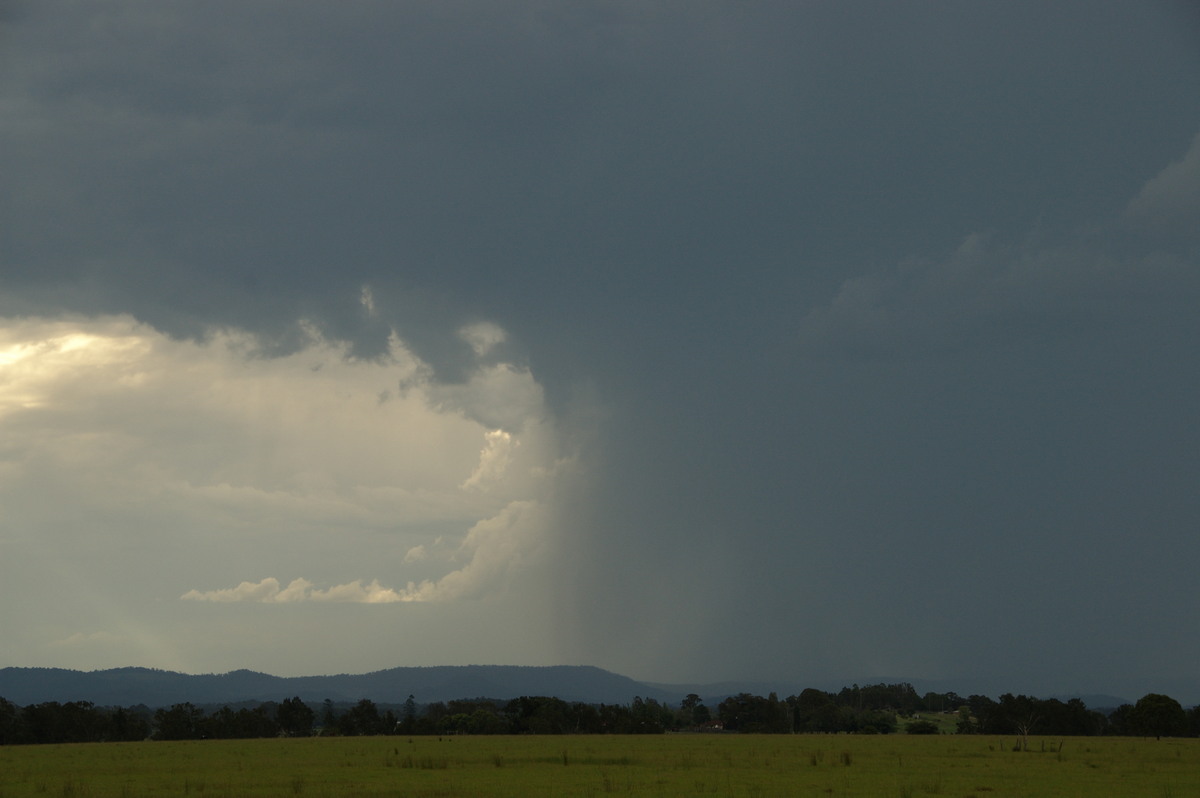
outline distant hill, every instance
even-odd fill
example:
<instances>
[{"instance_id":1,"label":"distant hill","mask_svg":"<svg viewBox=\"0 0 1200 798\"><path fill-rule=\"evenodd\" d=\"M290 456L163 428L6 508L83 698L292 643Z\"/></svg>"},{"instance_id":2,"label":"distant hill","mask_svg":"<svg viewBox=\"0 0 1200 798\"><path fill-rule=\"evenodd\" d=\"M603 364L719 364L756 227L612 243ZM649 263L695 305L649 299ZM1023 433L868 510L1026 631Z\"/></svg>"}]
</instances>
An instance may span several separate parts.
<instances>
[{"instance_id":1,"label":"distant hill","mask_svg":"<svg viewBox=\"0 0 1200 798\"><path fill-rule=\"evenodd\" d=\"M380 704L402 704L411 694L419 704L457 699L486 698L505 700L521 696L545 695L592 704L629 704L636 695L676 705L689 693L695 693L712 709L726 697L744 692L764 696L774 691L781 698L800 693L804 686L755 682L726 682L707 684L669 684L639 681L592 666L513 666L473 665L465 666L402 667L368 673L299 677L282 677L246 670L217 674L192 675L169 671L132 667L87 672L49 668L0 668L0 697L22 706L45 702L89 701L101 706L132 706L143 704L153 708L186 702L201 705L278 701L295 696L313 704L329 699L339 704L367 698ZM1062 701L1079 696L1089 709L1112 709L1130 700L1109 695L1055 695ZM940 683L912 682L917 692L945 692L953 688ZM879 679L861 684L900 683L903 679ZM839 686L816 684L817 689L838 692Z\"/></svg>"},{"instance_id":2,"label":"distant hill","mask_svg":"<svg viewBox=\"0 0 1200 798\"><path fill-rule=\"evenodd\" d=\"M89 701L102 706L129 706L141 704L156 707L186 702L205 704L280 700L297 695L307 702L372 700L379 703L403 703L411 694L420 704L463 698L509 699L525 695L550 695L572 702L628 704L636 696L675 703L686 694L650 685L591 666L468 666L404 667L357 675L279 677L243 669L223 674L194 675L144 668L122 668L87 672L47 668L0 668L0 696L21 706L49 701Z\"/></svg>"}]
</instances>

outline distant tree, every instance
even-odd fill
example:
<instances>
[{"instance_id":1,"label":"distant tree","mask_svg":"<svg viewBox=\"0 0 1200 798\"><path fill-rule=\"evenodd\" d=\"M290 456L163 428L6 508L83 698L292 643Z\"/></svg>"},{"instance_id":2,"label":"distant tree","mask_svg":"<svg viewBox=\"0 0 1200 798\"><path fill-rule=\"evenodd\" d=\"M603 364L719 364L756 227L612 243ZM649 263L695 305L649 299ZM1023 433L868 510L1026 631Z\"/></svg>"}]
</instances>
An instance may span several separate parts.
<instances>
[{"instance_id":1,"label":"distant tree","mask_svg":"<svg viewBox=\"0 0 1200 798\"><path fill-rule=\"evenodd\" d=\"M149 711L146 707L116 708L98 708L89 701L64 702L46 702L20 707L0 698L0 744L75 743L142 740L150 735Z\"/></svg>"},{"instance_id":2,"label":"distant tree","mask_svg":"<svg viewBox=\"0 0 1200 798\"><path fill-rule=\"evenodd\" d=\"M290 699L284 699L277 709L276 720L283 735L290 737L301 737L311 735L316 713L297 696Z\"/></svg>"},{"instance_id":3,"label":"distant tree","mask_svg":"<svg viewBox=\"0 0 1200 798\"><path fill-rule=\"evenodd\" d=\"M199 722L200 737L216 739L245 739L278 737L281 729L275 719L279 707L271 701L255 707L242 707L235 710L226 705L202 718Z\"/></svg>"},{"instance_id":4,"label":"distant tree","mask_svg":"<svg viewBox=\"0 0 1200 798\"><path fill-rule=\"evenodd\" d=\"M693 728L701 726L709 722L711 718L711 713L708 707L703 704L699 695L690 692L683 700L674 720L674 728ZM790 705L788 711L790 715Z\"/></svg>"},{"instance_id":5,"label":"distant tree","mask_svg":"<svg viewBox=\"0 0 1200 798\"><path fill-rule=\"evenodd\" d=\"M1009 728L999 704L988 696L980 695L971 695L966 701L977 732L983 734L1009 732Z\"/></svg>"},{"instance_id":6,"label":"distant tree","mask_svg":"<svg viewBox=\"0 0 1200 798\"><path fill-rule=\"evenodd\" d=\"M62 732L64 741L77 742L98 742L106 739L108 731L108 716L96 708L91 701L75 701L62 704Z\"/></svg>"},{"instance_id":7,"label":"distant tree","mask_svg":"<svg viewBox=\"0 0 1200 798\"><path fill-rule=\"evenodd\" d=\"M1195 705L1187 713L1189 725L1189 736L1200 736L1200 705Z\"/></svg>"},{"instance_id":8,"label":"distant tree","mask_svg":"<svg viewBox=\"0 0 1200 798\"><path fill-rule=\"evenodd\" d=\"M1176 700L1164 695L1151 693L1138 700L1130 714L1132 730L1136 733L1145 736L1185 736L1188 730L1188 720L1185 712Z\"/></svg>"},{"instance_id":9,"label":"distant tree","mask_svg":"<svg viewBox=\"0 0 1200 798\"><path fill-rule=\"evenodd\" d=\"M905 726L905 734L921 735L939 734L940 730L938 724L932 721L923 719L910 722Z\"/></svg>"},{"instance_id":10,"label":"distant tree","mask_svg":"<svg viewBox=\"0 0 1200 798\"><path fill-rule=\"evenodd\" d=\"M115 741L137 741L146 739L150 734L151 728L148 709L126 708L117 707L111 714L109 718L109 734L108 739Z\"/></svg>"},{"instance_id":11,"label":"distant tree","mask_svg":"<svg viewBox=\"0 0 1200 798\"><path fill-rule=\"evenodd\" d=\"M202 718L200 722L200 736L211 739L235 739L245 737L239 731L236 714L230 707L226 705Z\"/></svg>"},{"instance_id":12,"label":"distant tree","mask_svg":"<svg viewBox=\"0 0 1200 798\"><path fill-rule=\"evenodd\" d=\"M243 708L238 711L238 727L243 738L265 738L278 737L281 730L276 720L278 705L273 702L268 702L253 708Z\"/></svg>"},{"instance_id":13,"label":"distant tree","mask_svg":"<svg viewBox=\"0 0 1200 798\"><path fill-rule=\"evenodd\" d=\"M888 684L881 683L861 687L857 684L850 688L843 688L836 700L839 705L858 710L890 710L907 716L921 707L921 699L911 684L907 683Z\"/></svg>"},{"instance_id":14,"label":"distant tree","mask_svg":"<svg viewBox=\"0 0 1200 798\"><path fill-rule=\"evenodd\" d=\"M20 711L24 741L35 743L65 743L98 742L110 739L110 725L108 712L97 709L91 702L80 701L61 704L57 702L45 702L25 707Z\"/></svg>"},{"instance_id":15,"label":"distant tree","mask_svg":"<svg viewBox=\"0 0 1200 798\"><path fill-rule=\"evenodd\" d=\"M1020 737L1019 748L1026 749L1029 735L1035 731L1039 734L1081 736L1102 734L1109 724L1108 719L1100 713L1089 710L1079 698L1065 702L1055 699L1039 699L1031 696L1004 694L998 703L985 696L973 695L959 708L956 731L961 734L982 733L1015 733Z\"/></svg>"},{"instance_id":16,"label":"distant tree","mask_svg":"<svg viewBox=\"0 0 1200 798\"><path fill-rule=\"evenodd\" d=\"M1000 698L999 705L1001 713L1006 720L1010 730L1015 732L1019 737L1018 745L1020 750L1028 750L1028 737L1042 720L1040 702L1033 698L1023 695L1004 694Z\"/></svg>"},{"instance_id":17,"label":"distant tree","mask_svg":"<svg viewBox=\"0 0 1200 798\"><path fill-rule=\"evenodd\" d=\"M437 733L450 734L499 734L507 731L507 726L498 713L498 702L488 699L459 699L446 702L446 714Z\"/></svg>"},{"instance_id":18,"label":"distant tree","mask_svg":"<svg viewBox=\"0 0 1200 798\"><path fill-rule=\"evenodd\" d=\"M416 730L416 726L417 710L414 696L410 694L404 703L402 716L400 723L400 732L404 734L414 734Z\"/></svg>"},{"instance_id":19,"label":"distant tree","mask_svg":"<svg viewBox=\"0 0 1200 798\"><path fill-rule=\"evenodd\" d=\"M478 703L453 701L448 704L449 713L443 719L439 732L443 734L502 734L508 731L507 724L498 715L494 705L484 702Z\"/></svg>"},{"instance_id":20,"label":"distant tree","mask_svg":"<svg viewBox=\"0 0 1200 798\"><path fill-rule=\"evenodd\" d=\"M384 733L382 719L374 702L364 698L336 720L339 734L345 736L359 736L376 735Z\"/></svg>"},{"instance_id":21,"label":"distant tree","mask_svg":"<svg viewBox=\"0 0 1200 798\"><path fill-rule=\"evenodd\" d=\"M727 697L717 707L718 716L724 729L731 731L746 732L754 732L761 731L764 724L765 712L765 699L747 692L743 692L736 695Z\"/></svg>"},{"instance_id":22,"label":"distant tree","mask_svg":"<svg viewBox=\"0 0 1200 798\"><path fill-rule=\"evenodd\" d=\"M1128 736L1138 734L1133 727L1133 704L1122 704L1109 714L1107 726L1105 730L1106 734L1117 736Z\"/></svg>"},{"instance_id":23,"label":"distant tree","mask_svg":"<svg viewBox=\"0 0 1200 798\"><path fill-rule=\"evenodd\" d=\"M896 730L896 714L889 709L855 711L851 710L843 710L845 723L843 731L859 734L890 734Z\"/></svg>"},{"instance_id":24,"label":"distant tree","mask_svg":"<svg viewBox=\"0 0 1200 798\"><path fill-rule=\"evenodd\" d=\"M199 739L203 733L202 723L203 719L203 712L189 702L173 705L168 709L158 709L154 715L155 738L165 740L176 740Z\"/></svg>"},{"instance_id":25,"label":"distant tree","mask_svg":"<svg viewBox=\"0 0 1200 798\"><path fill-rule=\"evenodd\" d=\"M414 733L424 735L430 735L442 733L450 715L452 714L446 702L435 701L424 706L417 716Z\"/></svg>"},{"instance_id":26,"label":"distant tree","mask_svg":"<svg viewBox=\"0 0 1200 798\"><path fill-rule=\"evenodd\" d=\"M1038 711L1042 718L1039 728L1039 734L1073 736L1087 736L1100 734L1106 722L1102 714L1088 710L1080 698L1073 698L1064 703L1056 699L1048 699L1040 702Z\"/></svg>"},{"instance_id":27,"label":"distant tree","mask_svg":"<svg viewBox=\"0 0 1200 798\"><path fill-rule=\"evenodd\" d=\"M689 693L681 702L678 717L678 725L686 727L693 727L699 724L696 715L697 707L702 706L700 695L693 693Z\"/></svg>"},{"instance_id":28,"label":"distant tree","mask_svg":"<svg viewBox=\"0 0 1200 798\"><path fill-rule=\"evenodd\" d=\"M630 708L633 723L632 732L640 734L660 734L664 732L671 721L672 717L670 710L652 698L635 697Z\"/></svg>"},{"instance_id":29,"label":"distant tree","mask_svg":"<svg viewBox=\"0 0 1200 798\"><path fill-rule=\"evenodd\" d=\"M26 735L20 707L0 697L0 745L11 745L25 742Z\"/></svg>"},{"instance_id":30,"label":"distant tree","mask_svg":"<svg viewBox=\"0 0 1200 798\"><path fill-rule=\"evenodd\" d=\"M620 705L602 703L598 711L601 732L609 734L627 734L631 732L633 724L632 714L629 707Z\"/></svg>"},{"instance_id":31,"label":"distant tree","mask_svg":"<svg viewBox=\"0 0 1200 798\"><path fill-rule=\"evenodd\" d=\"M813 688L807 688L797 696L790 697L788 701L793 710L792 715L793 729L798 732L834 733L843 730L845 725L843 712L836 702L832 694Z\"/></svg>"},{"instance_id":32,"label":"distant tree","mask_svg":"<svg viewBox=\"0 0 1200 798\"><path fill-rule=\"evenodd\" d=\"M763 731L769 733L790 733L792 729L791 714L789 705L779 699L776 693L772 691L768 695L763 718Z\"/></svg>"},{"instance_id":33,"label":"distant tree","mask_svg":"<svg viewBox=\"0 0 1200 798\"><path fill-rule=\"evenodd\" d=\"M602 732L601 718L597 707L581 702L573 702L570 707L570 717L573 725L572 732L586 734L594 734Z\"/></svg>"},{"instance_id":34,"label":"distant tree","mask_svg":"<svg viewBox=\"0 0 1200 798\"><path fill-rule=\"evenodd\" d=\"M917 709L933 712L952 712L957 710L966 700L952 691L945 693L927 692L921 699Z\"/></svg>"},{"instance_id":35,"label":"distant tree","mask_svg":"<svg viewBox=\"0 0 1200 798\"><path fill-rule=\"evenodd\" d=\"M522 696L508 702L502 712L514 733L552 734L563 734L572 731L575 725L571 706L561 699L548 696Z\"/></svg>"},{"instance_id":36,"label":"distant tree","mask_svg":"<svg viewBox=\"0 0 1200 798\"><path fill-rule=\"evenodd\" d=\"M58 743L67 741L62 726L63 718L62 705L58 702L44 702L37 704L25 706L22 710L22 718L27 740L35 744Z\"/></svg>"},{"instance_id":37,"label":"distant tree","mask_svg":"<svg viewBox=\"0 0 1200 798\"><path fill-rule=\"evenodd\" d=\"M321 727L321 736L331 736L336 734L336 714L333 707L333 703L331 699L325 699L323 703Z\"/></svg>"},{"instance_id":38,"label":"distant tree","mask_svg":"<svg viewBox=\"0 0 1200 798\"><path fill-rule=\"evenodd\" d=\"M793 730L792 716L796 713L792 703L779 700L773 691L767 698L747 693L742 693L727 698L719 704L717 710L719 719L726 730L748 733L786 733Z\"/></svg>"}]
</instances>

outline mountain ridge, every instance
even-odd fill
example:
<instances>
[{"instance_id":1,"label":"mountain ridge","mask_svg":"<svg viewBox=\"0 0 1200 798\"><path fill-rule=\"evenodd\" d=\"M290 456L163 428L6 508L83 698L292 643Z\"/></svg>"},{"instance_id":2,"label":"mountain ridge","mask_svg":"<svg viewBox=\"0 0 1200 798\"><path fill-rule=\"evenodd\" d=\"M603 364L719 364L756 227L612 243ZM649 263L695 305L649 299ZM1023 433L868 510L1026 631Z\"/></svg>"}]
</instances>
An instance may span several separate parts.
<instances>
[{"instance_id":1,"label":"mountain ridge","mask_svg":"<svg viewBox=\"0 0 1200 798\"><path fill-rule=\"evenodd\" d=\"M283 677L242 669L220 674L190 674L135 666L92 671L62 669L9 667L0 669L0 697L21 705L53 701L86 701L105 706L145 705L155 707L187 702L202 704L229 702L279 700L297 696L308 702L373 700L382 703L402 703L411 695L420 703L469 698L511 699L523 695L553 695L564 700L591 703L628 703L636 696L674 702L685 696L592 666L533 666L465 665L399 667L359 674Z\"/></svg>"},{"instance_id":2,"label":"mountain ridge","mask_svg":"<svg viewBox=\"0 0 1200 798\"><path fill-rule=\"evenodd\" d=\"M420 704L459 699L484 698L503 700L524 696L545 695L592 704L629 704L636 696L676 705L691 692L713 707L728 696L745 693L765 696L774 691L782 698L803 691L800 685L760 681L731 681L677 684L641 681L590 665L519 666L515 665L448 665L440 666L403 666L364 673L282 677L242 668L224 673L195 674L133 666L87 671L56 668L0 667L0 697L20 705L48 702L89 701L100 706L135 706L164 707L179 703L208 704L277 701L296 696L307 702L354 702L365 698L384 704L401 704L411 695ZM1088 707L1113 707L1132 701L1112 695L1054 695L1062 701L1081 696ZM841 687L813 684L817 688L836 693ZM904 683L910 680L893 679L862 683ZM919 691L930 689L912 681Z\"/></svg>"}]
</instances>

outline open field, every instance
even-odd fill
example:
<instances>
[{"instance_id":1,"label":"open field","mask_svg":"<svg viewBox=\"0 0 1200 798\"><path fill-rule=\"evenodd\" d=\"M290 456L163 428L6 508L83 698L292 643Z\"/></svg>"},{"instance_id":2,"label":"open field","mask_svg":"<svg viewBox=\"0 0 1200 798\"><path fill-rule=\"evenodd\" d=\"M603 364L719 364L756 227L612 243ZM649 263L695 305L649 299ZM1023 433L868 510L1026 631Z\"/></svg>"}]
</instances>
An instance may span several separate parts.
<instances>
[{"instance_id":1,"label":"open field","mask_svg":"<svg viewBox=\"0 0 1200 798\"><path fill-rule=\"evenodd\" d=\"M903 732L908 723L921 720L935 723L942 734L955 734L958 722L958 713L949 714L937 712L918 712L907 718L897 717L896 731Z\"/></svg>"},{"instance_id":2,"label":"open field","mask_svg":"<svg viewBox=\"0 0 1200 798\"><path fill-rule=\"evenodd\" d=\"M128 743L0 747L0 798L51 796L58 798L138 798L142 796L191 796L195 798L374 797L452 798L458 796L818 796L991 798L1057 796L1106 796L1166 798L1200 795L1200 739L1030 738L1030 752L1013 752L1014 739L989 736L666 735L662 736L535 736L428 738L391 737Z\"/></svg>"}]
</instances>

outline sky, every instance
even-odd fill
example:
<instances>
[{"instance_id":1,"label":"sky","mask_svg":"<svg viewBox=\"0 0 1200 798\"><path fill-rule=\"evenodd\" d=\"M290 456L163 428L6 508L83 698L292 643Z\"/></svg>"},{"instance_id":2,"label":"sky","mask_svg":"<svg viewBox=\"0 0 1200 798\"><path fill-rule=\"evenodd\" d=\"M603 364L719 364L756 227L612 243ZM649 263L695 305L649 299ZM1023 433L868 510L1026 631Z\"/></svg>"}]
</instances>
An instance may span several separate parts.
<instances>
[{"instance_id":1,"label":"sky","mask_svg":"<svg viewBox=\"0 0 1200 798\"><path fill-rule=\"evenodd\" d=\"M1166 694L1199 702L1200 424L1200 9L1187 1L773 2L247 0L188 3L154 0L3 1L0 15L0 666L151 667L199 673L248 668L280 675L355 673L420 664L589 664L652 682L772 681L808 687L909 678L966 692Z\"/></svg>"}]
</instances>

